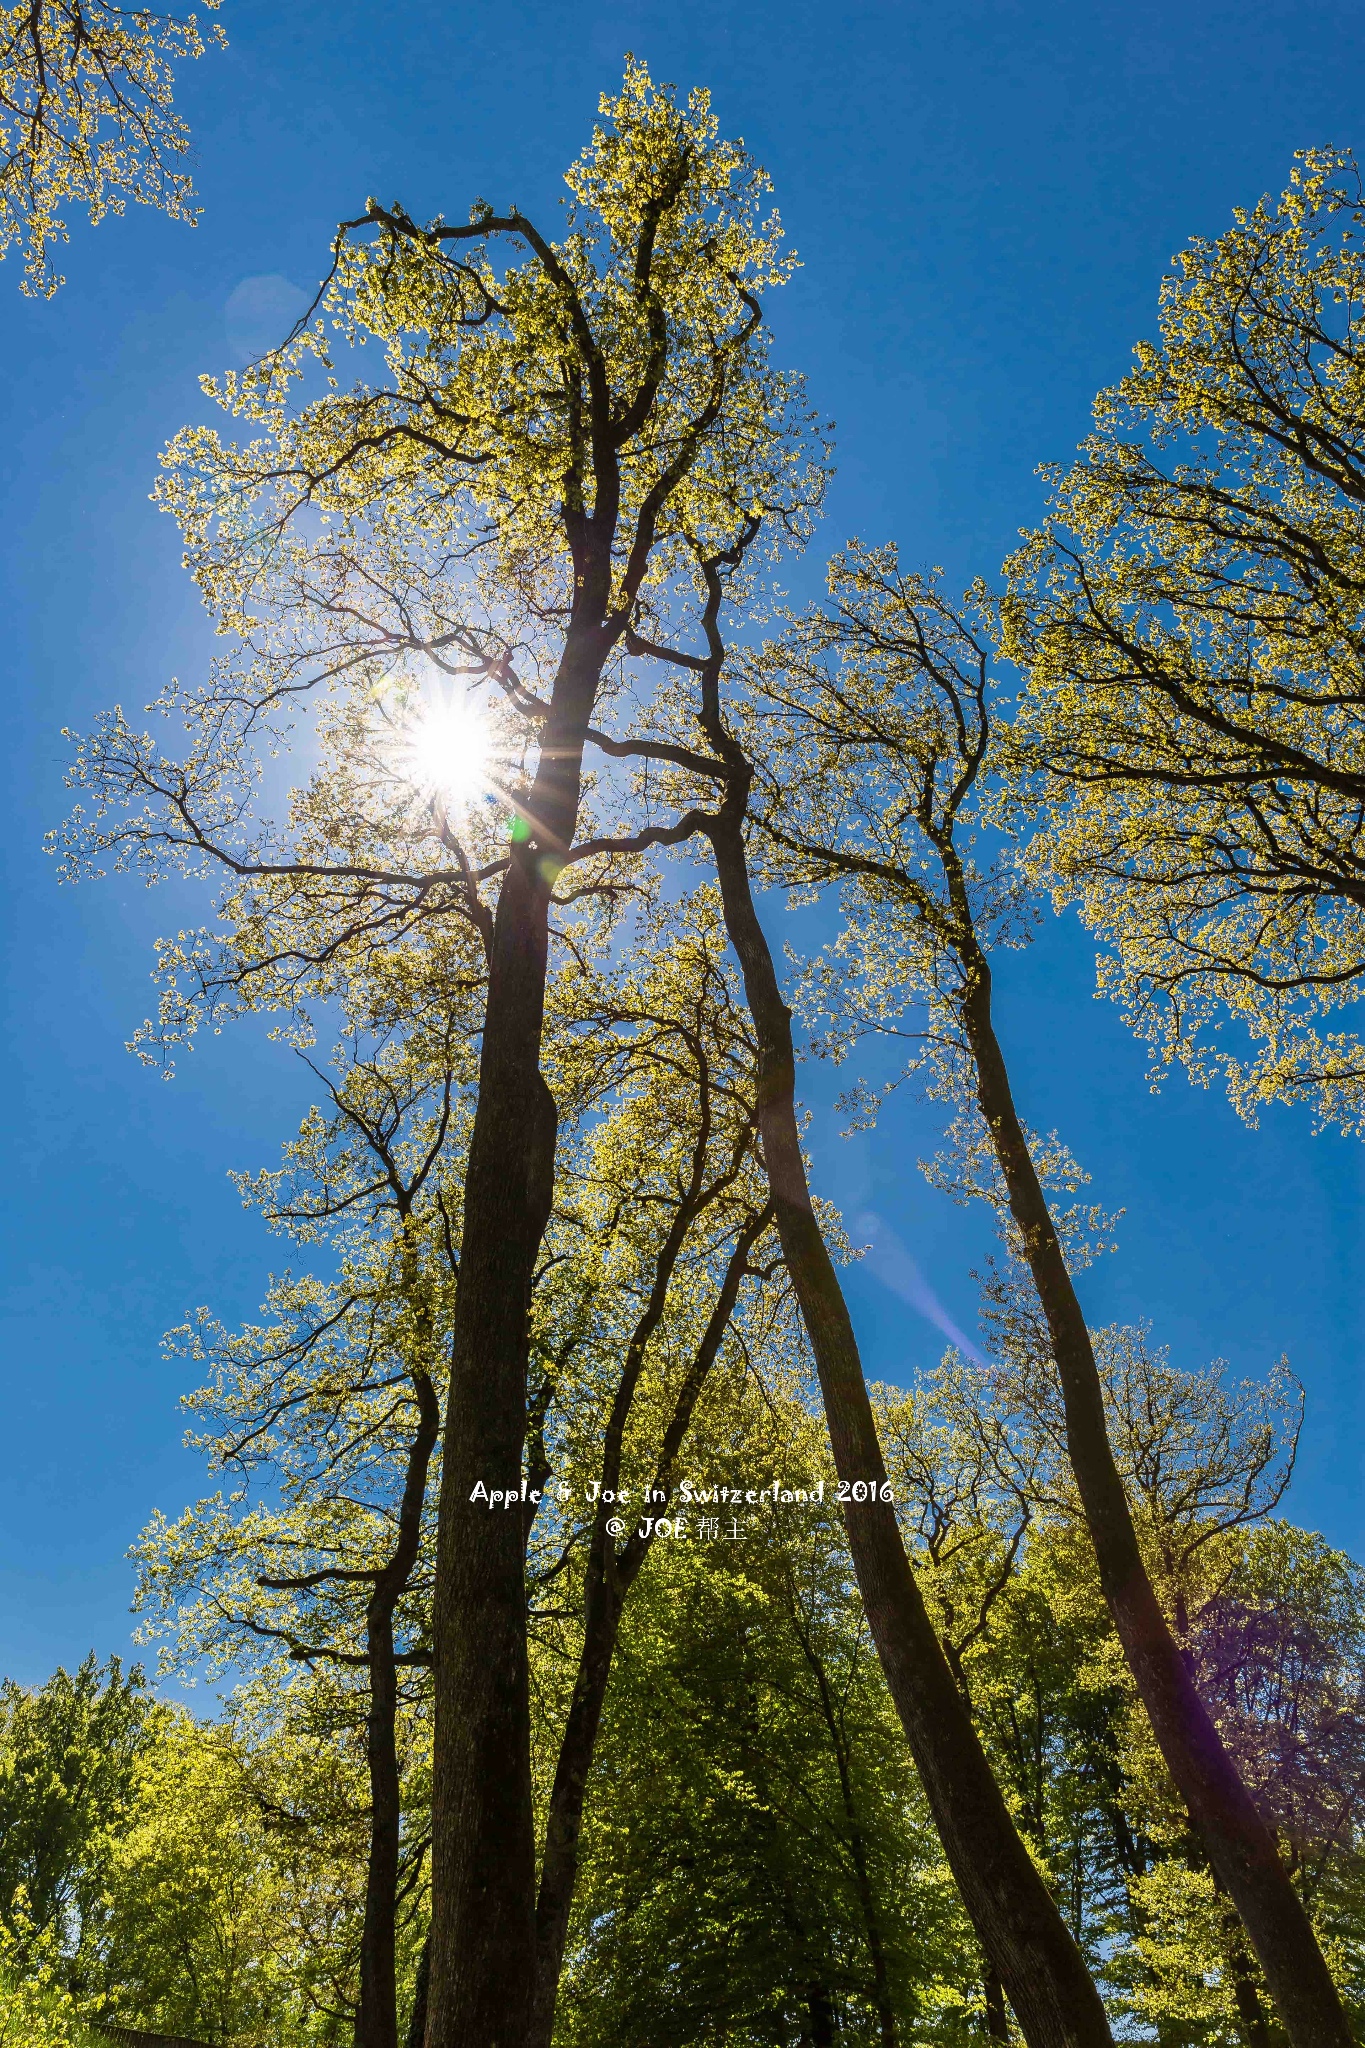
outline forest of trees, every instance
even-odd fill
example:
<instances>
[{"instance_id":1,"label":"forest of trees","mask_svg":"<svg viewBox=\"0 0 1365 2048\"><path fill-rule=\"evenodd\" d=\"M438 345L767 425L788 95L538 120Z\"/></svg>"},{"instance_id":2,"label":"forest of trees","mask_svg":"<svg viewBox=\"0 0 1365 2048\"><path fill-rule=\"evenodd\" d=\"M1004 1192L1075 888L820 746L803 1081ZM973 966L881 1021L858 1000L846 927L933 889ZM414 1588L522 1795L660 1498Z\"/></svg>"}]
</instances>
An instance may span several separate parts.
<instances>
[{"instance_id":1,"label":"forest of trees","mask_svg":"<svg viewBox=\"0 0 1365 2048\"><path fill-rule=\"evenodd\" d=\"M777 360L766 308L793 268L764 172L711 112L631 61L573 165L556 228L490 202L424 224L376 201L339 226L313 308L270 354L206 386L226 425L184 428L157 485L223 650L137 725L115 709L75 742L63 870L197 884L207 921L160 944L161 1007L137 1047L163 1067L200 1032L265 1017L278 1060L306 1061L316 1101L275 1162L243 1160L239 1191L282 1246L257 1322L232 1328L206 1308L172 1332L205 1493L137 1541L137 1608L161 1678L207 1678L219 1709L197 1717L113 1657L0 1692L0 2044L48 2048L144 2033L234 2048L745 2048L1024 2040L1032 2048L1347 2048L1365 2028L1365 1569L1286 1514L1304 1397L1287 1363L1259 1382L1172 1365L1160 1325L1089 1325L1085 1274L1112 1231L1062 1133L1037 1133L1007 1065L1010 952L1065 905L1096 935L1103 981L1162 1066L1225 1081L1235 1109L1304 1101L1303 1122L1365 1128L1365 1049L1348 1027L1365 962L1365 205L1348 155L1304 152L1285 191L1184 250L1161 285L1157 323L1012 559L958 596L874 535L833 554L820 602L792 608L778 578L814 541L833 454L815 394ZM999 1248L981 1276L981 1349L889 1387L866 1374L842 1279L859 1248L810 1175L797 1075L807 1058L844 1068L844 1120L867 1126L901 1085L937 1107L936 1187L989 1209ZM187 215L165 56L199 53L194 27L60 0L0 51L9 153L0 217L42 291L63 194L100 215L126 192ZM45 28L75 84L42 120L31 38ZM132 40L87 107L83 41L113 26Z\"/></svg>"}]
</instances>

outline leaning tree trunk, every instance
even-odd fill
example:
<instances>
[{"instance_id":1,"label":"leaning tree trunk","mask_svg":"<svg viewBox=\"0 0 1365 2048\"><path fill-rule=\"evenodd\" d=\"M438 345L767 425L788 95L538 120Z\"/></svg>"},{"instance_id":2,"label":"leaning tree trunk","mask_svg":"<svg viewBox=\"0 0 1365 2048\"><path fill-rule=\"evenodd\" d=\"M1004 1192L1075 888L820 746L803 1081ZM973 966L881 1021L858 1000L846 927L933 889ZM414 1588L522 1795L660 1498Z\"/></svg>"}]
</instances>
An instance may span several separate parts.
<instances>
[{"instance_id":1,"label":"leaning tree trunk","mask_svg":"<svg viewBox=\"0 0 1365 2048\"><path fill-rule=\"evenodd\" d=\"M1113 2042L1102 2004L1082 1957L1015 1827L938 1641L907 1557L893 1504L876 1500L845 1503L846 1526L859 1588L890 1691L916 1761L951 1868L983 1948L997 1970L1031 2048L1107 2048ZM795 1065L790 1020L752 895L743 836L746 773L730 740L731 779L720 816L709 825L727 928L740 964L760 1049L760 1125L782 1247L814 1354L837 1472L842 1480L884 1483L885 1470L857 1344L840 1284L811 1205L795 1108Z\"/></svg>"},{"instance_id":2,"label":"leaning tree trunk","mask_svg":"<svg viewBox=\"0 0 1365 2048\"><path fill-rule=\"evenodd\" d=\"M1279 1858L1274 1840L1222 1742L1167 1622L1148 1575L1108 1435L1102 1386L1088 1329L1012 1095L1006 1064L992 1022L990 966L974 940L964 948L963 1020L976 1065L978 1096L1048 1328L1064 1400L1068 1449L1110 1614L1165 1761L1188 1807L1217 1877L1233 1900L1250 1937L1293 2048L1353 2048L1354 2037L1308 1918ZM972 930L965 890L949 866L956 911L966 932Z\"/></svg>"}]
</instances>

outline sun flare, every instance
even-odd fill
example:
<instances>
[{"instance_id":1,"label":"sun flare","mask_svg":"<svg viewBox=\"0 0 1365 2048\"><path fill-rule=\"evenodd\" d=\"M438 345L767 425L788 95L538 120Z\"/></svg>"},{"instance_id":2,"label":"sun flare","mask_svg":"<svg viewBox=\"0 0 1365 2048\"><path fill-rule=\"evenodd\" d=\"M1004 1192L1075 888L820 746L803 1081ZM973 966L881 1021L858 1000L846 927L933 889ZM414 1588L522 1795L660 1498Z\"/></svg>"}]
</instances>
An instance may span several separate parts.
<instances>
[{"instance_id":1,"label":"sun flare","mask_svg":"<svg viewBox=\"0 0 1365 2048\"><path fill-rule=\"evenodd\" d=\"M404 722L397 752L397 766L404 779L448 809L459 809L489 792L493 771L491 727L484 708L469 699L453 696L443 701L429 700L416 707Z\"/></svg>"}]
</instances>

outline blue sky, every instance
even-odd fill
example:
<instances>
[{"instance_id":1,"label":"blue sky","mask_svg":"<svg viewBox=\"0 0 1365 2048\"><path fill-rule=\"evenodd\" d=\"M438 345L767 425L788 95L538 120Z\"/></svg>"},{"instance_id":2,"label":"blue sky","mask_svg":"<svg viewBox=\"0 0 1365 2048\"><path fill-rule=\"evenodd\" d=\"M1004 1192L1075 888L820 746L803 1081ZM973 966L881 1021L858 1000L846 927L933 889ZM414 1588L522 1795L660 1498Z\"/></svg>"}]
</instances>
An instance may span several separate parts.
<instances>
[{"instance_id":1,"label":"blue sky","mask_svg":"<svg viewBox=\"0 0 1365 2048\"><path fill-rule=\"evenodd\" d=\"M767 164L804 270L773 310L780 358L806 370L815 402L837 421L839 471L815 558L853 534L899 540L906 560L990 574L1041 504L1035 464L1065 457L1086 428L1089 401L1152 326L1158 279L1174 249L1285 180L1296 147L1361 145L1365 17L1343 0L1295 10L1257 0L1178 7L1039 4L656 5L227 0L230 51L185 75L180 101L194 128L205 221L194 234L147 215L73 232L66 288L51 305L21 300L15 266L0 269L0 570L12 719L2 828L5 1297L0 1328L0 1670L30 1682L88 1650L126 1650L131 1575L123 1553L153 1508L175 1511L199 1488L198 1463L180 1448L181 1368L160 1357L160 1333L202 1301L230 1318L254 1309L274 1249L228 1184L227 1169L269 1164L307 1098L288 1057L245 1031L205 1045L165 1084L122 1049L148 1006L151 937L198 915L190 897L110 882L60 892L40 839L64 812L61 731L115 700L135 708L204 659L208 639L169 524L146 500L161 443L201 406L195 376L241 359L321 273L333 225L371 195L458 218L475 194L545 215L627 48L667 79L711 85L722 120ZM1090 949L1063 923L1001 972L1001 1022L1029 1122L1058 1128L1093 1174L1096 1199L1125 1211L1118 1254L1085 1280L1092 1320L1145 1318L1187 1366L1220 1356L1250 1375L1287 1352L1310 1397L1293 1512L1361 1554L1361 1150L1282 1110L1248 1132L1222 1100L1176 1083L1156 1097L1116 1014L1093 999ZM931 1287L952 1320L971 1330L982 1226L927 1190L914 1164L934 1143L923 1112L906 1103L873 1136L845 1142L822 1113L813 1143L825 1191L884 1222L883 1254L850 1280L871 1367L888 1378L934 1358L943 1338L915 1305Z\"/></svg>"}]
</instances>

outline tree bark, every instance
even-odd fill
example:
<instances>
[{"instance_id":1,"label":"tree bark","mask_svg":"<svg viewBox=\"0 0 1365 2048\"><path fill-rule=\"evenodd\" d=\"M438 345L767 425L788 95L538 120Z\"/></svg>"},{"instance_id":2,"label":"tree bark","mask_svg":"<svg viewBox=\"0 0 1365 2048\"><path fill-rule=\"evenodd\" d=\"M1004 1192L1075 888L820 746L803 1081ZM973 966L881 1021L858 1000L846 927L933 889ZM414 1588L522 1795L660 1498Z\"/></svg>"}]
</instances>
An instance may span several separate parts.
<instances>
[{"instance_id":1,"label":"tree bark","mask_svg":"<svg viewBox=\"0 0 1365 2048\"><path fill-rule=\"evenodd\" d=\"M396 1912L401 1843L401 1792L396 1743L397 1685L393 1616L418 1554L429 1464L439 1431L440 1411L435 1391L426 1373L414 1373L413 1382L418 1404L418 1428L409 1450L394 1553L377 1576L365 1616L370 1702L367 1724L367 1756L371 1794L371 1825L360 1958L360 1994L354 2033L355 2048L399 2048L396 1996Z\"/></svg>"},{"instance_id":2,"label":"tree bark","mask_svg":"<svg viewBox=\"0 0 1365 2048\"><path fill-rule=\"evenodd\" d=\"M808 1987L809 2040L812 2048L834 2048L834 2023L832 2003L827 1988L817 1980Z\"/></svg>"},{"instance_id":3,"label":"tree bark","mask_svg":"<svg viewBox=\"0 0 1365 2048\"><path fill-rule=\"evenodd\" d=\"M404 2048L423 2048L426 2034L430 1961L430 1933L428 1932L420 1955L414 1990L414 1998L405 2040Z\"/></svg>"},{"instance_id":4,"label":"tree bark","mask_svg":"<svg viewBox=\"0 0 1365 2048\"><path fill-rule=\"evenodd\" d=\"M1186 1802L1217 1878L1238 1907L1293 2048L1353 2048L1354 2036L1306 1914L1281 1863L1272 1836L1224 1746L1161 1609L1147 1572L1108 1435L1102 1385L1084 1316L1013 1099L1006 1065L992 1022L990 965L973 939L960 950L966 977L961 1013L976 1065L978 1096L1050 1335L1064 1402L1068 1449L1110 1614L1170 1774ZM945 859L959 925L971 934L970 911L961 874Z\"/></svg>"},{"instance_id":5,"label":"tree bark","mask_svg":"<svg viewBox=\"0 0 1365 2048\"><path fill-rule=\"evenodd\" d=\"M1112 2038L1100 1999L1074 1941L1018 1835L934 1631L906 1554L892 1503L848 1501L844 1514L858 1584L887 1681L917 1764L950 1865L983 1948L1000 1975L1030 2048L1109 2048ZM795 1108L795 1065L790 1020L752 895L743 835L748 765L713 713L707 723L713 743L732 766L720 815L708 823L729 936L739 960L760 1049L760 1124L782 1246L814 1354L837 1471L843 1480L885 1482L885 1470L851 1319L810 1200Z\"/></svg>"},{"instance_id":6,"label":"tree bark","mask_svg":"<svg viewBox=\"0 0 1365 2048\"><path fill-rule=\"evenodd\" d=\"M1261 2000L1257 1988L1241 1922L1230 1907L1226 1910L1223 1929L1234 2000L1245 2048L1271 2048L1270 2034Z\"/></svg>"},{"instance_id":7,"label":"tree bark","mask_svg":"<svg viewBox=\"0 0 1365 2048\"><path fill-rule=\"evenodd\" d=\"M578 1868L579 1846L586 1788L625 1602L653 1541L653 1533L643 1534L638 1524L618 1558L607 1560L606 1503L599 1503L586 1581L584 1639L550 1799L536 1915L536 1978L527 2048L551 2048L557 1995ZM664 1437L655 1484L666 1492L701 1389L717 1356L736 1303L751 1249L772 1219L765 1210L741 1233L694 1359L681 1387ZM604 1462L602 1489L615 1492L619 1469L608 1471Z\"/></svg>"},{"instance_id":8,"label":"tree bark","mask_svg":"<svg viewBox=\"0 0 1365 2048\"><path fill-rule=\"evenodd\" d=\"M470 1143L438 1520L434 1636L435 1716L432 1794L433 1914L427 2048L524 2048L534 1979L535 1846L531 1780L523 1518L472 1502L474 1486L520 1490L525 1427L531 1279L552 1200L556 1115L539 1066L547 960L549 892L576 823L585 730L611 636L590 624L571 624L542 735L538 769L526 806L529 834L515 843L494 916L477 1103ZM607 582L601 566L577 593L579 610L604 609Z\"/></svg>"},{"instance_id":9,"label":"tree bark","mask_svg":"<svg viewBox=\"0 0 1365 2048\"><path fill-rule=\"evenodd\" d=\"M983 1973L984 2013L986 2035L992 2042L1007 2043L1009 2039L1009 2027L1004 1992L998 1973L987 1963Z\"/></svg>"},{"instance_id":10,"label":"tree bark","mask_svg":"<svg viewBox=\"0 0 1365 2048\"><path fill-rule=\"evenodd\" d=\"M547 1819L541 1879L536 1906L536 1975L527 2048L549 2048L578 1865L580 1835L586 1787L619 1630L624 1593L590 1586L586 1602L585 1633L569 1712L557 1760Z\"/></svg>"}]
</instances>

